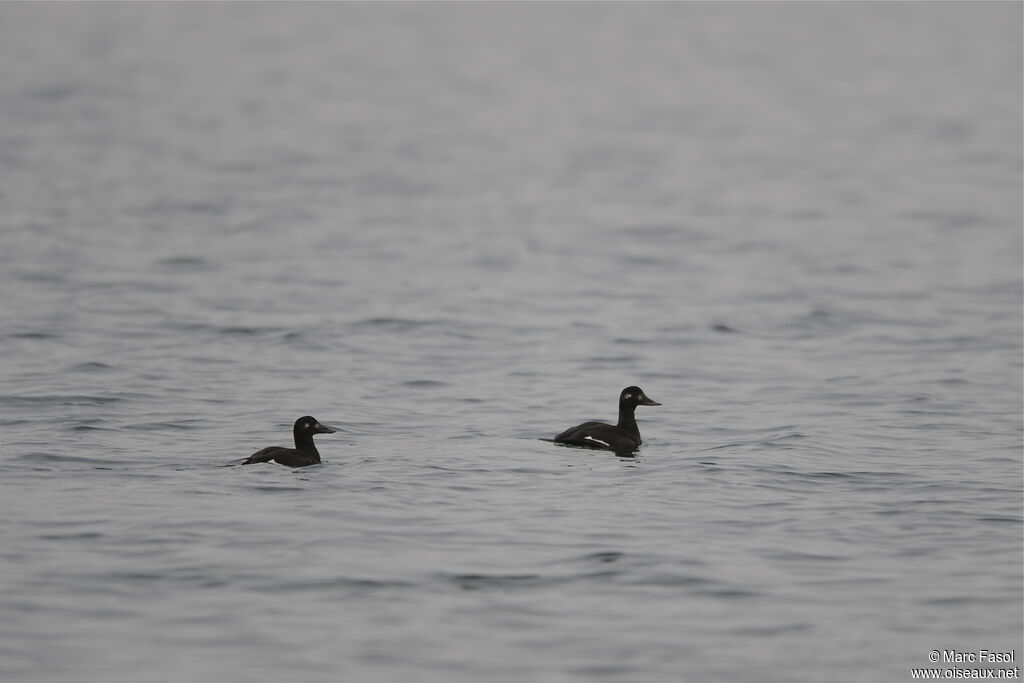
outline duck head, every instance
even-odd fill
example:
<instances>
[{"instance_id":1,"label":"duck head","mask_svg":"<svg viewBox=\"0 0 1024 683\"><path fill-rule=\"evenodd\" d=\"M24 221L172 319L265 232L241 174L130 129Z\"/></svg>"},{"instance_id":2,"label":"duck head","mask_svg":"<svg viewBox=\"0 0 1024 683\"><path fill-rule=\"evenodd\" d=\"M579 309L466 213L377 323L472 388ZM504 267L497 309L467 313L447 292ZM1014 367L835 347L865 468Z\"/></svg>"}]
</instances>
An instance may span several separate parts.
<instances>
[{"instance_id":1,"label":"duck head","mask_svg":"<svg viewBox=\"0 0 1024 683\"><path fill-rule=\"evenodd\" d=\"M315 418L311 416L305 416L298 419L294 426L294 430L295 434L306 434L311 435L325 433L335 433L335 429L326 426L322 424Z\"/></svg>"},{"instance_id":2,"label":"duck head","mask_svg":"<svg viewBox=\"0 0 1024 683\"><path fill-rule=\"evenodd\" d=\"M637 386L631 386L622 390L620 397L620 405L630 405L635 406L639 405L650 406L659 406L661 404L652 400L646 396L642 389Z\"/></svg>"}]
</instances>

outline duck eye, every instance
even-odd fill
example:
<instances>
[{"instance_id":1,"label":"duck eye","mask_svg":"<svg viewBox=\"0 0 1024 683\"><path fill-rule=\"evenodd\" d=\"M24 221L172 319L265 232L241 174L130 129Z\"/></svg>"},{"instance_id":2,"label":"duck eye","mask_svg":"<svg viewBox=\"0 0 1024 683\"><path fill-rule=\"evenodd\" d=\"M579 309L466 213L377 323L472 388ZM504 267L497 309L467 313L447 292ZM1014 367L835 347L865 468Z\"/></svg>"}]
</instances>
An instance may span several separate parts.
<instances>
[{"instance_id":1,"label":"duck eye","mask_svg":"<svg viewBox=\"0 0 1024 683\"><path fill-rule=\"evenodd\" d=\"M626 399L632 399L634 398L633 394L627 394L623 397Z\"/></svg>"}]
</instances>

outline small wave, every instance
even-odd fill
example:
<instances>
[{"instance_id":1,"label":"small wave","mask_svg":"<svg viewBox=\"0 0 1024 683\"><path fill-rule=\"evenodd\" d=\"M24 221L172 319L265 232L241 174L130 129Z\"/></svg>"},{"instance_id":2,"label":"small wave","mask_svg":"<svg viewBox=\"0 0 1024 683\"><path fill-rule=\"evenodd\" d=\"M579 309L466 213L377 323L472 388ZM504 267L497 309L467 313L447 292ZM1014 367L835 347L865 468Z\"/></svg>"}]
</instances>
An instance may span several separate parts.
<instances>
[{"instance_id":1,"label":"small wave","mask_svg":"<svg viewBox=\"0 0 1024 683\"><path fill-rule=\"evenodd\" d=\"M638 361L639 357L635 355L620 355L616 356L597 356L586 359L588 363L617 366L629 363L634 363Z\"/></svg>"},{"instance_id":2,"label":"small wave","mask_svg":"<svg viewBox=\"0 0 1024 683\"><path fill-rule=\"evenodd\" d=\"M604 582L618 579L624 575L622 570L610 568L596 568L592 566L596 563L603 564L614 562L618 557L613 553L595 553L575 559L581 560L588 566L581 571L558 571L550 573L494 574L472 573L440 574L440 579L447 584L456 586L464 590L492 590L528 589L568 584L582 581L589 582L595 581Z\"/></svg>"},{"instance_id":3,"label":"small wave","mask_svg":"<svg viewBox=\"0 0 1024 683\"><path fill-rule=\"evenodd\" d=\"M1018 517L994 517L991 516L987 517L981 517L976 521L988 523L1003 523L1020 524L1024 523L1024 518Z\"/></svg>"},{"instance_id":4,"label":"small wave","mask_svg":"<svg viewBox=\"0 0 1024 683\"><path fill-rule=\"evenodd\" d=\"M4 404L16 406L32 406L53 404L54 405L100 405L118 402L123 399L118 397L85 395L66 395L58 394L56 395L16 396L0 396L0 404Z\"/></svg>"},{"instance_id":5,"label":"small wave","mask_svg":"<svg viewBox=\"0 0 1024 683\"><path fill-rule=\"evenodd\" d=\"M699 594L709 597L724 599L741 599L762 597L763 593L751 590L734 588L719 588L699 591Z\"/></svg>"},{"instance_id":6,"label":"small wave","mask_svg":"<svg viewBox=\"0 0 1024 683\"><path fill-rule=\"evenodd\" d=\"M766 553L766 557L773 560L788 562L792 561L805 562L841 562L851 558L839 555L829 555L817 553L811 553L792 550L785 550Z\"/></svg>"},{"instance_id":7,"label":"small wave","mask_svg":"<svg viewBox=\"0 0 1024 683\"><path fill-rule=\"evenodd\" d=\"M217 216L226 214L230 208L227 202L215 200L176 200L161 199L151 202L144 210L148 213L159 215L167 215L183 213L209 215Z\"/></svg>"},{"instance_id":8,"label":"small wave","mask_svg":"<svg viewBox=\"0 0 1024 683\"><path fill-rule=\"evenodd\" d=\"M838 481L853 483L888 483L894 479L907 476L902 473L882 471L877 472L867 471L804 471L775 467L773 468L762 468L761 471L779 475L793 479L797 479L813 481Z\"/></svg>"},{"instance_id":9,"label":"small wave","mask_svg":"<svg viewBox=\"0 0 1024 683\"><path fill-rule=\"evenodd\" d=\"M448 382L433 380L411 380L402 382L401 386L420 389L427 389L448 386Z\"/></svg>"},{"instance_id":10,"label":"small wave","mask_svg":"<svg viewBox=\"0 0 1024 683\"><path fill-rule=\"evenodd\" d=\"M101 372L113 369L113 366L101 362L93 361L76 364L67 369L71 372Z\"/></svg>"},{"instance_id":11,"label":"small wave","mask_svg":"<svg viewBox=\"0 0 1024 683\"><path fill-rule=\"evenodd\" d=\"M417 584L405 581L342 577L329 577L304 580L276 581L266 583L258 587L269 591L280 592L299 592L312 591L317 592L335 590L355 590L361 592L369 592L387 590L416 588Z\"/></svg>"},{"instance_id":12,"label":"small wave","mask_svg":"<svg viewBox=\"0 0 1024 683\"><path fill-rule=\"evenodd\" d=\"M87 463L97 465L113 465L120 464L116 461L79 456L65 455L43 452L33 452L14 456L12 457L16 460L38 463Z\"/></svg>"},{"instance_id":13,"label":"small wave","mask_svg":"<svg viewBox=\"0 0 1024 683\"><path fill-rule=\"evenodd\" d=\"M691 587L715 585L720 585L716 581L706 578L689 574L655 574L638 578L630 582L630 585L674 588L672 587ZM716 588L699 591L704 594L711 594L716 592L736 592L737 589Z\"/></svg>"},{"instance_id":14,"label":"small wave","mask_svg":"<svg viewBox=\"0 0 1024 683\"><path fill-rule=\"evenodd\" d=\"M98 532L81 532L79 533L51 534L38 535L37 539L45 541L63 541L86 540L92 540L106 537L106 534Z\"/></svg>"},{"instance_id":15,"label":"small wave","mask_svg":"<svg viewBox=\"0 0 1024 683\"><path fill-rule=\"evenodd\" d=\"M209 261L204 258L199 256L183 255L168 257L160 259L156 262L158 265L171 267L178 269L196 270L205 268L209 266Z\"/></svg>"},{"instance_id":16,"label":"small wave","mask_svg":"<svg viewBox=\"0 0 1024 683\"><path fill-rule=\"evenodd\" d=\"M444 575L443 578L446 582L454 584L464 590L479 590L495 588L524 588L561 582L559 580L537 574L501 574L497 575L477 574L455 574L453 575Z\"/></svg>"},{"instance_id":17,"label":"small wave","mask_svg":"<svg viewBox=\"0 0 1024 683\"><path fill-rule=\"evenodd\" d=\"M586 555L579 559L588 562L593 561L605 563L615 562L625 557L625 553L620 551L601 551Z\"/></svg>"},{"instance_id":18,"label":"small wave","mask_svg":"<svg viewBox=\"0 0 1024 683\"><path fill-rule=\"evenodd\" d=\"M37 340L56 339L62 336L56 333L36 331L28 331L26 332L14 333L7 335L10 338L18 339Z\"/></svg>"},{"instance_id":19,"label":"small wave","mask_svg":"<svg viewBox=\"0 0 1024 683\"><path fill-rule=\"evenodd\" d=\"M282 328L270 327L242 326L228 326L217 329L217 333L230 336L255 336L267 334L272 334L281 332Z\"/></svg>"},{"instance_id":20,"label":"small wave","mask_svg":"<svg viewBox=\"0 0 1024 683\"><path fill-rule=\"evenodd\" d=\"M733 634L740 637L758 637L782 635L807 631L813 627L809 624L804 622L793 623L759 627L749 627L733 630Z\"/></svg>"},{"instance_id":21,"label":"small wave","mask_svg":"<svg viewBox=\"0 0 1024 683\"><path fill-rule=\"evenodd\" d=\"M629 665L591 664L592 665L575 666L568 669L570 673L588 680L603 679L612 677L626 679L630 679L632 674L634 678L637 672L635 668Z\"/></svg>"},{"instance_id":22,"label":"small wave","mask_svg":"<svg viewBox=\"0 0 1024 683\"><path fill-rule=\"evenodd\" d=\"M436 320L421 320L401 318L382 317L365 319L352 324L356 327L378 327L400 332L417 330L429 326L440 324L444 321Z\"/></svg>"},{"instance_id":23,"label":"small wave","mask_svg":"<svg viewBox=\"0 0 1024 683\"><path fill-rule=\"evenodd\" d=\"M149 431L170 430L183 431L197 429L201 427L198 423L202 420L187 420L178 422L155 422L127 424L123 429L137 431Z\"/></svg>"},{"instance_id":24,"label":"small wave","mask_svg":"<svg viewBox=\"0 0 1024 683\"><path fill-rule=\"evenodd\" d=\"M976 605L981 602L998 602L1001 600L994 598L987 600L974 595L969 596L953 596L928 599L921 601L921 604L933 606L948 607L952 607L964 605Z\"/></svg>"},{"instance_id":25,"label":"small wave","mask_svg":"<svg viewBox=\"0 0 1024 683\"><path fill-rule=\"evenodd\" d=\"M305 492L306 488L291 486L260 485L252 487L252 489L259 492L274 493Z\"/></svg>"},{"instance_id":26,"label":"small wave","mask_svg":"<svg viewBox=\"0 0 1024 683\"><path fill-rule=\"evenodd\" d=\"M633 347L638 346L647 346L655 344L654 340L643 338L639 338L619 337L612 340L612 343L618 345L624 345Z\"/></svg>"},{"instance_id":27,"label":"small wave","mask_svg":"<svg viewBox=\"0 0 1024 683\"><path fill-rule=\"evenodd\" d=\"M117 431L115 428L98 424L81 423L70 428L73 431ZM100 421L91 421L94 422L102 422Z\"/></svg>"},{"instance_id":28,"label":"small wave","mask_svg":"<svg viewBox=\"0 0 1024 683\"><path fill-rule=\"evenodd\" d=\"M759 445L772 447L779 446L784 442L792 440L803 439L807 438L807 435L799 432L787 432L762 439L758 441Z\"/></svg>"}]
</instances>

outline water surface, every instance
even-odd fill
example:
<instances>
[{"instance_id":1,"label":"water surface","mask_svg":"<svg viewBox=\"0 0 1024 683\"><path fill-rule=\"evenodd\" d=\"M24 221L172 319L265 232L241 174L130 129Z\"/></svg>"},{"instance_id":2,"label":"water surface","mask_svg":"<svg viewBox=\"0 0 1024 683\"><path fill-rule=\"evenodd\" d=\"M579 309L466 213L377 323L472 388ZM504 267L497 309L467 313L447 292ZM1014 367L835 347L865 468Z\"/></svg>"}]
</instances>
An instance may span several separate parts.
<instances>
[{"instance_id":1,"label":"water surface","mask_svg":"<svg viewBox=\"0 0 1024 683\"><path fill-rule=\"evenodd\" d=\"M934 650L1020 650L1022 627L1021 13L1019 4L102 4L0 5L0 287L0 513L0 672L7 681L55 682L310 681L901 681ZM664 405L637 410L645 445L634 459L559 447L539 440L585 419L614 419L617 393L632 383ZM325 463L304 469L229 466L263 446L288 443L292 421L307 413L347 431L317 437Z\"/></svg>"}]
</instances>

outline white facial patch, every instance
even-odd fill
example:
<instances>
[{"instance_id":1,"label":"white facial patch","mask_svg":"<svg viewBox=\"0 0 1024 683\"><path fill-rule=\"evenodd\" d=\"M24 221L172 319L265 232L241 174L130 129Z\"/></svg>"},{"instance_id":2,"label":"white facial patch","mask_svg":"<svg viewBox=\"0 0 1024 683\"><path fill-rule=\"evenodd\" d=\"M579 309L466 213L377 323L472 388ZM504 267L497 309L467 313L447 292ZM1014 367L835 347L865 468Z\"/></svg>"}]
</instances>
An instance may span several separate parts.
<instances>
[{"instance_id":1,"label":"white facial patch","mask_svg":"<svg viewBox=\"0 0 1024 683\"><path fill-rule=\"evenodd\" d=\"M589 440L607 447L609 446L609 444L601 440L588 435L584 437L585 440Z\"/></svg>"}]
</instances>

